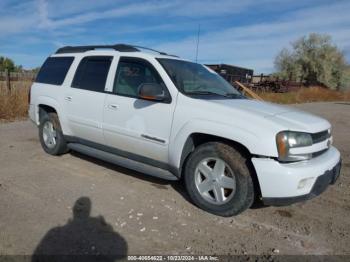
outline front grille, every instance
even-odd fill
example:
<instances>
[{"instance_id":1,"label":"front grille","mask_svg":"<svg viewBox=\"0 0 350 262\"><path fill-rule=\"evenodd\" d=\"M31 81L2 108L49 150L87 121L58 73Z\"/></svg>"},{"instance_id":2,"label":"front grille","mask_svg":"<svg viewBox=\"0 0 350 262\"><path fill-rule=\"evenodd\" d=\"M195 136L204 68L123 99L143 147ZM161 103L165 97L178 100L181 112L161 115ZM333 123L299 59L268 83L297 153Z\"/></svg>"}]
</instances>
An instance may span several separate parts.
<instances>
[{"instance_id":1,"label":"front grille","mask_svg":"<svg viewBox=\"0 0 350 262\"><path fill-rule=\"evenodd\" d=\"M329 138L330 137L330 133L329 135L328 130L324 130L326 131L322 131L317 133L311 134L313 142L313 144L315 144L323 141Z\"/></svg>"},{"instance_id":2,"label":"front grille","mask_svg":"<svg viewBox=\"0 0 350 262\"><path fill-rule=\"evenodd\" d=\"M329 148L316 152L312 153L312 158L318 157L319 156L326 152L328 149Z\"/></svg>"}]
</instances>

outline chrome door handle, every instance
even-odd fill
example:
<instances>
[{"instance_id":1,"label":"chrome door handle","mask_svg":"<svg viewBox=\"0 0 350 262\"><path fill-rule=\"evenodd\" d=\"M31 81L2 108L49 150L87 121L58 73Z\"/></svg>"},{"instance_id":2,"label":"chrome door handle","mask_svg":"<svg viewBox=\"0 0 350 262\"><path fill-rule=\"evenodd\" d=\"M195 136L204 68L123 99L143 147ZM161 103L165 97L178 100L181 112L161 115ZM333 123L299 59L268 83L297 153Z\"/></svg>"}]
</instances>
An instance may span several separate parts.
<instances>
[{"instance_id":1,"label":"chrome door handle","mask_svg":"<svg viewBox=\"0 0 350 262\"><path fill-rule=\"evenodd\" d=\"M67 101L72 101L72 97L70 96L66 96L65 99Z\"/></svg>"},{"instance_id":2,"label":"chrome door handle","mask_svg":"<svg viewBox=\"0 0 350 262\"><path fill-rule=\"evenodd\" d=\"M119 106L115 104L109 104L108 107L109 109L116 110L120 107Z\"/></svg>"}]
</instances>

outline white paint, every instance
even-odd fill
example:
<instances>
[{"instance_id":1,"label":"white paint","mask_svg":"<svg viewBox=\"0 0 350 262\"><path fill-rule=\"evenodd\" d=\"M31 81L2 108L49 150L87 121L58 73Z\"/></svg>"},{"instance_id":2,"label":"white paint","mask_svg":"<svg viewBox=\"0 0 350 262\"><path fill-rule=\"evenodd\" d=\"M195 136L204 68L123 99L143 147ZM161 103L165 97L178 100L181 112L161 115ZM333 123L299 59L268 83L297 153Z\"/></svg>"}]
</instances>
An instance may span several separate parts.
<instances>
[{"instance_id":1,"label":"white paint","mask_svg":"<svg viewBox=\"0 0 350 262\"><path fill-rule=\"evenodd\" d=\"M110 50L98 50L68 55L76 57L61 88L50 85L34 83L32 89L29 116L34 122L38 123L38 104L44 104L54 107L58 113L63 132L67 135L72 135L117 148L122 150L166 163L174 167L179 167L183 148L188 137L194 133L203 133L221 137L238 142L245 146L252 154L277 158L278 154L275 139L277 133L284 130L300 131L314 133L330 128L329 122L319 117L288 107L251 100L229 99L208 100L191 98L179 92L156 59L158 57L170 57L140 52L126 52L122 53ZM111 92L118 62L120 56L138 57L148 60L159 73L168 89L172 99L170 104L154 102L107 93L98 93L77 89L72 89L70 86L79 61L85 56L91 55L114 56L104 91ZM297 188L301 180L306 179L314 181L317 177L334 166L340 160L340 153L332 146L326 153L309 161L287 164L282 164L270 158L252 158L257 173L263 197L282 197L302 195L309 192L314 184L308 182L302 187ZM322 143L307 147L292 149L300 154L315 152L325 147L327 143ZM142 134L164 140L164 143L142 137ZM71 101L67 101L65 97L71 97ZM68 56L62 54L52 56Z\"/></svg>"}]
</instances>

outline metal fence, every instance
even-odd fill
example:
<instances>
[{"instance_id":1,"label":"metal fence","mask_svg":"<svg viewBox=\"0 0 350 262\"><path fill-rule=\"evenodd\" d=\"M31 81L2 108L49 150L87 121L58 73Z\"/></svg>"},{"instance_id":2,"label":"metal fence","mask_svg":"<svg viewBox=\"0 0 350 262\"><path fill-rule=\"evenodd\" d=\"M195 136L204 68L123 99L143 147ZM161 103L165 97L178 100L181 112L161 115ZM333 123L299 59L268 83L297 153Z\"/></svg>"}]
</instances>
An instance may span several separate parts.
<instances>
[{"instance_id":1,"label":"metal fence","mask_svg":"<svg viewBox=\"0 0 350 262\"><path fill-rule=\"evenodd\" d=\"M266 92L270 92L281 93L286 92L295 91L299 89L303 86L303 83L286 79L281 79L277 77L270 75L266 75L260 74L262 75L255 75L253 76L249 85L250 88L255 91Z\"/></svg>"}]
</instances>

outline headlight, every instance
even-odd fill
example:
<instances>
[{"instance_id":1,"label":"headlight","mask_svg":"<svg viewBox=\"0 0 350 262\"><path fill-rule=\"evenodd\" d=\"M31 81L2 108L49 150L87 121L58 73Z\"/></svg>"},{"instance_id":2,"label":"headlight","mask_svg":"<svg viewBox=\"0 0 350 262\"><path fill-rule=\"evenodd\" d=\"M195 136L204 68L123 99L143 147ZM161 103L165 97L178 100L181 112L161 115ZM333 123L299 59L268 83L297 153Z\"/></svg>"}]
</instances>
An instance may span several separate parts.
<instances>
[{"instance_id":1,"label":"headlight","mask_svg":"<svg viewBox=\"0 0 350 262\"><path fill-rule=\"evenodd\" d=\"M283 131L279 133L278 133L276 137L277 148L278 150L279 155L278 159L285 162L298 161L310 159L312 156L312 154L294 154L294 155L290 153L290 148L302 147L311 146L313 143L311 135L307 133L299 132L287 131Z\"/></svg>"}]
</instances>

